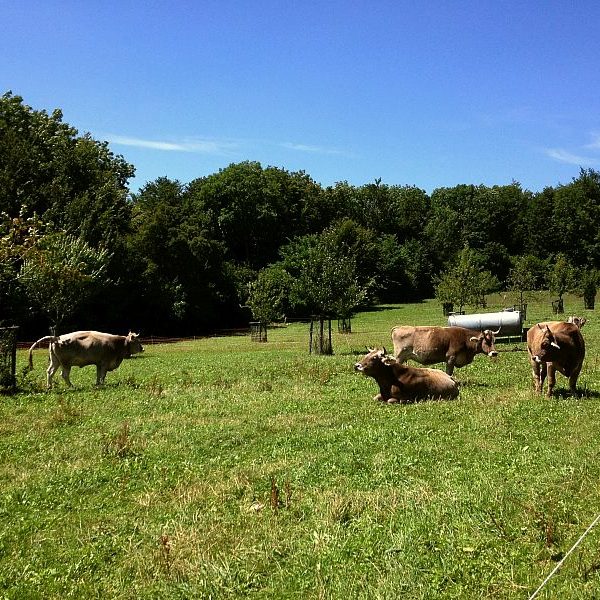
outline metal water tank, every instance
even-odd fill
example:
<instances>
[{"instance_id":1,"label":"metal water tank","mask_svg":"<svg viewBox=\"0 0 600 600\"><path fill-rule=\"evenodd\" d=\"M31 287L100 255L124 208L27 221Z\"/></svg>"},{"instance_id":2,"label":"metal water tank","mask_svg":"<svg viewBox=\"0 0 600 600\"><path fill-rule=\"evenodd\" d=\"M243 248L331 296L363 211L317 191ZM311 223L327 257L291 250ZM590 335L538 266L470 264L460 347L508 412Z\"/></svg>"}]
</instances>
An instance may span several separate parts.
<instances>
[{"instance_id":1,"label":"metal water tank","mask_svg":"<svg viewBox=\"0 0 600 600\"><path fill-rule=\"evenodd\" d=\"M463 315L456 314L448 316L448 322L449 326L457 326L480 331L487 329L496 330L500 329L499 336L516 335L521 335L523 319L520 311L508 310L499 312Z\"/></svg>"}]
</instances>

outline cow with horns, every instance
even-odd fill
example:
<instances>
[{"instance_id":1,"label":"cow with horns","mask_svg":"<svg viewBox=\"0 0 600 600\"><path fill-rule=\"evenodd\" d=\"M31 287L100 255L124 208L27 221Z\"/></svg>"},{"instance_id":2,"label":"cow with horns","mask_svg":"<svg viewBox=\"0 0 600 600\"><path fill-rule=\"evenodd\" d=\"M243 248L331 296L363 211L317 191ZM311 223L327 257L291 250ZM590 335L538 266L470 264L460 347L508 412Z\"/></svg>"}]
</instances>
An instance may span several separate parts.
<instances>
[{"instance_id":1,"label":"cow with horns","mask_svg":"<svg viewBox=\"0 0 600 600\"><path fill-rule=\"evenodd\" d=\"M529 329L527 333L527 347L532 370L533 379L536 392L541 393L547 375L548 380L547 396L551 398L556 380L554 372L558 371L568 378L571 392L576 395L578 378L581 371L585 354L585 343L580 330L581 324L573 322L561 322L546 322L538 323Z\"/></svg>"},{"instance_id":2,"label":"cow with horns","mask_svg":"<svg viewBox=\"0 0 600 600\"><path fill-rule=\"evenodd\" d=\"M73 366L82 367L89 365L95 365L97 370L96 385L103 385L107 372L116 369L124 359L136 353L143 352L143 348L138 335L131 332L126 336L115 335L93 331L80 331L58 336L46 336L36 341L29 349L29 368L33 370L33 350L40 344L49 342L49 352L50 362L47 372L47 389L52 388L52 378L60 366L62 376L66 384L71 387L70 371Z\"/></svg>"},{"instance_id":3,"label":"cow with horns","mask_svg":"<svg viewBox=\"0 0 600 600\"><path fill-rule=\"evenodd\" d=\"M494 331L487 329L483 331L478 331L456 326L443 327L433 326L397 326L392 329L391 334L394 347L394 355L400 363L405 363L409 358L425 365L445 362L447 375L452 375L455 367L462 367L471 363L477 354L482 353L490 357L496 357L495 337L501 329Z\"/></svg>"},{"instance_id":4,"label":"cow with horns","mask_svg":"<svg viewBox=\"0 0 600 600\"><path fill-rule=\"evenodd\" d=\"M441 370L405 366L391 356L387 356L386 348L380 349L367 348L368 352L363 359L355 364L355 370L375 379L379 387L379 393L373 399L383 402L392 403L401 403L412 402L428 398L455 398L459 392L457 382Z\"/></svg>"}]
</instances>

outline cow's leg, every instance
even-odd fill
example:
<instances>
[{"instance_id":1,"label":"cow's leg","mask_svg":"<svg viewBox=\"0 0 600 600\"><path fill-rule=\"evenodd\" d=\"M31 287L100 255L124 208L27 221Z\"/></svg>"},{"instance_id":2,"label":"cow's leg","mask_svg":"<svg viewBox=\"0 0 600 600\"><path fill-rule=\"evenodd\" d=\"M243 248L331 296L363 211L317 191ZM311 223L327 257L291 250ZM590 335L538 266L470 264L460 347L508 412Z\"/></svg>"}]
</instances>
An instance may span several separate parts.
<instances>
[{"instance_id":1,"label":"cow's leg","mask_svg":"<svg viewBox=\"0 0 600 600\"><path fill-rule=\"evenodd\" d=\"M67 367L63 366L61 370L61 374L63 379L69 387L73 387L71 382L70 381L70 373L71 367Z\"/></svg>"},{"instance_id":2,"label":"cow's leg","mask_svg":"<svg viewBox=\"0 0 600 600\"><path fill-rule=\"evenodd\" d=\"M52 379L55 373L59 369L60 363L56 355L50 350L50 361L49 365L47 369L47 389L50 390L52 386Z\"/></svg>"},{"instance_id":3,"label":"cow's leg","mask_svg":"<svg viewBox=\"0 0 600 600\"><path fill-rule=\"evenodd\" d=\"M546 375L546 363L540 363L532 359L531 360L532 374L534 386L536 393L541 393L543 385Z\"/></svg>"},{"instance_id":4,"label":"cow's leg","mask_svg":"<svg viewBox=\"0 0 600 600\"><path fill-rule=\"evenodd\" d=\"M569 384L571 392L573 395L577 395L577 382L582 366L583 365L579 365L571 374L569 377Z\"/></svg>"},{"instance_id":5,"label":"cow's leg","mask_svg":"<svg viewBox=\"0 0 600 600\"><path fill-rule=\"evenodd\" d=\"M103 385L105 380L105 379L108 369L107 369L101 365L97 365L97 380L96 385Z\"/></svg>"},{"instance_id":6,"label":"cow's leg","mask_svg":"<svg viewBox=\"0 0 600 600\"><path fill-rule=\"evenodd\" d=\"M449 356L451 357L447 357L446 366L446 373L450 376L452 376L453 372L455 366L456 358L455 356Z\"/></svg>"},{"instance_id":7,"label":"cow's leg","mask_svg":"<svg viewBox=\"0 0 600 600\"><path fill-rule=\"evenodd\" d=\"M550 363L548 363L547 366L548 388L547 389L547 397L551 397L556 383L555 370L554 366Z\"/></svg>"}]
</instances>

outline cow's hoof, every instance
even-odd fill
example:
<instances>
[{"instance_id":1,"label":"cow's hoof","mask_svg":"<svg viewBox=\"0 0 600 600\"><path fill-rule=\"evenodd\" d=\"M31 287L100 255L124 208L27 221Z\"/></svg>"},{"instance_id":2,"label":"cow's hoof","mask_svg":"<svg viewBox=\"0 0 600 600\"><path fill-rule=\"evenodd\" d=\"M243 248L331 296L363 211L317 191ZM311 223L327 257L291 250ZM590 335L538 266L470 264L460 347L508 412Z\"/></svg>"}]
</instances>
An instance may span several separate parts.
<instances>
[{"instance_id":1,"label":"cow's hoof","mask_svg":"<svg viewBox=\"0 0 600 600\"><path fill-rule=\"evenodd\" d=\"M374 399L372 400L376 401L383 402L384 400L383 396L380 394L378 394L372 398Z\"/></svg>"}]
</instances>

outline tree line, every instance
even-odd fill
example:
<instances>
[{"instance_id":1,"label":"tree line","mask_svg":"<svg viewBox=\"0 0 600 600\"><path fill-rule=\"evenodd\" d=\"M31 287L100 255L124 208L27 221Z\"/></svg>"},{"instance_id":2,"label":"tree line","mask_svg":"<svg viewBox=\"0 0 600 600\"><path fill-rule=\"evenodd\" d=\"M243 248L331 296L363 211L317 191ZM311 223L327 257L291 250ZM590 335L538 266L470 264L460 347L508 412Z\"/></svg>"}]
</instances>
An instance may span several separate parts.
<instances>
[{"instance_id":1,"label":"tree line","mask_svg":"<svg viewBox=\"0 0 600 600\"><path fill-rule=\"evenodd\" d=\"M501 186L463 185L439 188L429 194L413 185L388 185L377 179L360 187L342 181L324 188L307 174L245 160L185 184L162 176L132 193L128 186L135 167L111 151L107 144L64 124L61 111L34 110L9 91L0 99L0 325L16 324L33 334L53 326L65 331L73 327L123 331L129 328L155 334L197 334L245 325L252 319L269 321L318 315L345 318L355 310L378 303L417 301L437 294L441 300L477 305L487 292L502 289L526 290L551 287L559 294L581 288L584 281L595 283L600 261L600 172L582 169L574 180L531 193L516 182Z\"/></svg>"}]
</instances>

